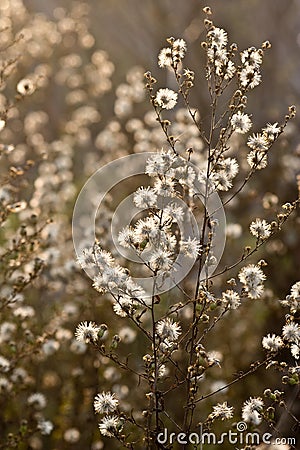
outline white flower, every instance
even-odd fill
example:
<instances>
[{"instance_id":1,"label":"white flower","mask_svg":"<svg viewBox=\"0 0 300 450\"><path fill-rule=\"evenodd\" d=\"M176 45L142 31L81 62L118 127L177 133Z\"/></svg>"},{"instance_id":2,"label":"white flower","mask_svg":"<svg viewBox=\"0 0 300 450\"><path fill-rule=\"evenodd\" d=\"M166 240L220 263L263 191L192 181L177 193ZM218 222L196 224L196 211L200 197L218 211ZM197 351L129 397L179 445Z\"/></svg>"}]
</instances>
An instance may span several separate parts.
<instances>
[{"instance_id":1,"label":"white flower","mask_svg":"<svg viewBox=\"0 0 300 450\"><path fill-rule=\"evenodd\" d=\"M241 304L239 294L236 292L232 290L226 290L226 291L222 293L222 300L225 304L227 306L231 309L237 309L240 305Z\"/></svg>"},{"instance_id":2,"label":"white flower","mask_svg":"<svg viewBox=\"0 0 300 450\"><path fill-rule=\"evenodd\" d=\"M163 249L159 248L153 251L149 262L153 270L168 270L172 267L173 263L173 259L171 258L172 254L172 253Z\"/></svg>"},{"instance_id":3,"label":"white flower","mask_svg":"<svg viewBox=\"0 0 300 450\"><path fill-rule=\"evenodd\" d=\"M257 219L250 224L250 230L251 234L263 240L268 238L271 234L271 225L266 222L266 220L257 218Z\"/></svg>"},{"instance_id":4,"label":"white flower","mask_svg":"<svg viewBox=\"0 0 300 450\"><path fill-rule=\"evenodd\" d=\"M290 342L294 342L298 343L300 339L300 329L299 325L292 321L283 326L283 333L282 331L283 338Z\"/></svg>"},{"instance_id":5,"label":"white flower","mask_svg":"<svg viewBox=\"0 0 300 450\"><path fill-rule=\"evenodd\" d=\"M245 422L249 422L255 424L253 425L258 425L261 421L262 419L260 414L264 405L262 400L259 396L258 398L251 398L245 402L244 402L242 410L242 418Z\"/></svg>"},{"instance_id":6,"label":"white flower","mask_svg":"<svg viewBox=\"0 0 300 450\"><path fill-rule=\"evenodd\" d=\"M184 218L184 213L183 208L175 203L169 203L164 210L164 214L168 217L172 218L172 222L174 222L181 223Z\"/></svg>"},{"instance_id":7,"label":"white flower","mask_svg":"<svg viewBox=\"0 0 300 450\"><path fill-rule=\"evenodd\" d=\"M119 232L118 239L119 244L125 248L131 248L135 241L135 235L134 231L131 227L127 226L126 226Z\"/></svg>"},{"instance_id":8,"label":"white flower","mask_svg":"<svg viewBox=\"0 0 300 450\"><path fill-rule=\"evenodd\" d=\"M51 434L52 431L54 427L52 422L48 420L42 420L44 419L40 420L39 419L37 427L40 431L42 435L47 435Z\"/></svg>"},{"instance_id":9,"label":"white flower","mask_svg":"<svg viewBox=\"0 0 300 450\"><path fill-rule=\"evenodd\" d=\"M149 187L145 188L140 186L134 194L133 201L135 205L139 208L151 208L157 205L157 195L153 189Z\"/></svg>"},{"instance_id":10,"label":"white flower","mask_svg":"<svg viewBox=\"0 0 300 450\"><path fill-rule=\"evenodd\" d=\"M264 135L268 141L272 142L277 138L279 134L282 130L278 124L277 122L273 124L268 123L266 127L262 129Z\"/></svg>"},{"instance_id":11,"label":"white flower","mask_svg":"<svg viewBox=\"0 0 300 450\"><path fill-rule=\"evenodd\" d=\"M154 185L154 189L157 194L162 196L165 197L174 197L175 192L174 189L175 184L174 183L170 178L165 178L164 180L158 179L156 180Z\"/></svg>"},{"instance_id":12,"label":"white flower","mask_svg":"<svg viewBox=\"0 0 300 450\"><path fill-rule=\"evenodd\" d=\"M161 50L158 56L158 66L162 68L169 67L173 66L172 65L173 60L172 55L172 49L168 47L161 49Z\"/></svg>"},{"instance_id":13,"label":"white flower","mask_svg":"<svg viewBox=\"0 0 300 450\"><path fill-rule=\"evenodd\" d=\"M276 336L275 334L268 334L267 336L263 337L262 342L262 346L267 350L274 352L278 351L284 344L280 336Z\"/></svg>"},{"instance_id":14,"label":"white flower","mask_svg":"<svg viewBox=\"0 0 300 450\"><path fill-rule=\"evenodd\" d=\"M114 437L120 427L120 423L118 417L114 415L112 416L105 416L99 424L99 428L102 435L105 436L110 437Z\"/></svg>"},{"instance_id":15,"label":"white flower","mask_svg":"<svg viewBox=\"0 0 300 450\"><path fill-rule=\"evenodd\" d=\"M268 142L265 136L261 134L258 133L251 136L250 136L247 142L247 145L252 149L258 151L264 151L268 149Z\"/></svg>"},{"instance_id":16,"label":"white flower","mask_svg":"<svg viewBox=\"0 0 300 450\"><path fill-rule=\"evenodd\" d=\"M228 39L227 34L225 30L220 28L215 27L210 31L209 31L207 35L210 42L212 46L214 46L218 48L221 48L227 45Z\"/></svg>"},{"instance_id":17,"label":"white flower","mask_svg":"<svg viewBox=\"0 0 300 450\"><path fill-rule=\"evenodd\" d=\"M293 284L293 286L291 288L291 297L294 297L292 298L299 301L300 299L300 281Z\"/></svg>"},{"instance_id":18,"label":"white flower","mask_svg":"<svg viewBox=\"0 0 300 450\"><path fill-rule=\"evenodd\" d=\"M266 167L267 165L268 160L267 155L265 151L260 151L252 150L247 156L247 161L248 163L251 168L255 168L258 170L260 170Z\"/></svg>"},{"instance_id":19,"label":"white flower","mask_svg":"<svg viewBox=\"0 0 300 450\"><path fill-rule=\"evenodd\" d=\"M90 322L84 321L86 322L81 322L77 327L75 333L75 337L77 341L79 341L87 343L92 342L96 342L98 339L98 333L100 329L94 322Z\"/></svg>"},{"instance_id":20,"label":"white flower","mask_svg":"<svg viewBox=\"0 0 300 450\"><path fill-rule=\"evenodd\" d=\"M255 47L251 47L241 53L241 60L243 64L251 66L258 67L262 64L262 52L261 50L257 50Z\"/></svg>"},{"instance_id":21,"label":"white flower","mask_svg":"<svg viewBox=\"0 0 300 450\"><path fill-rule=\"evenodd\" d=\"M234 63L230 60L229 60L226 65L225 68L226 70L224 75L224 79L227 80L231 79L234 75L236 71L236 69Z\"/></svg>"},{"instance_id":22,"label":"white flower","mask_svg":"<svg viewBox=\"0 0 300 450\"><path fill-rule=\"evenodd\" d=\"M180 39L175 39L175 40L172 44L173 55L180 59L184 58L186 52L187 46L186 42L183 39L179 38Z\"/></svg>"},{"instance_id":23,"label":"white flower","mask_svg":"<svg viewBox=\"0 0 300 450\"><path fill-rule=\"evenodd\" d=\"M97 394L94 400L94 408L96 413L103 414L111 413L115 411L116 410L119 403L118 399L115 398L115 394L113 392L113 394L109 392L104 392Z\"/></svg>"},{"instance_id":24,"label":"white flower","mask_svg":"<svg viewBox=\"0 0 300 450\"><path fill-rule=\"evenodd\" d=\"M253 67L248 65L243 68L239 74L240 82L242 87L252 89L259 85L261 81L261 77L260 73Z\"/></svg>"},{"instance_id":25,"label":"white flower","mask_svg":"<svg viewBox=\"0 0 300 450\"><path fill-rule=\"evenodd\" d=\"M138 305L132 298L128 296L123 296L125 297L121 297L113 304L113 309L115 313L116 314L121 317L127 317L128 315L132 315L134 314L136 310Z\"/></svg>"},{"instance_id":26,"label":"white flower","mask_svg":"<svg viewBox=\"0 0 300 450\"><path fill-rule=\"evenodd\" d=\"M231 127L232 125L234 131L241 134L247 133L250 129L252 125L251 119L250 119L249 115L246 114L239 111L231 117Z\"/></svg>"},{"instance_id":27,"label":"white flower","mask_svg":"<svg viewBox=\"0 0 300 450\"><path fill-rule=\"evenodd\" d=\"M300 353L300 348L298 344L292 344L290 348L292 356L296 359L299 359Z\"/></svg>"},{"instance_id":28,"label":"white flower","mask_svg":"<svg viewBox=\"0 0 300 450\"><path fill-rule=\"evenodd\" d=\"M157 105L159 106L163 109L172 109L176 106L178 94L172 90L167 88L163 88L165 89L159 89L156 94L155 100Z\"/></svg>"},{"instance_id":29,"label":"white flower","mask_svg":"<svg viewBox=\"0 0 300 450\"><path fill-rule=\"evenodd\" d=\"M213 406L213 411L209 416L209 418L214 419L219 418L222 420L224 420L229 419L233 417L233 411L234 411L233 407L228 406L227 402L222 402L224 403L218 403L217 405Z\"/></svg>"},{"instance_id":30,"label":"white flower","mask_svg":"<svg viewBox=\"0 0 300 450\"><path fill-rule=\"evenodd\" d=\"M230 179L233 179L238 173L239 166L235 158L225 158L224 160L220 162L222 169Z\"/></svg>"},{"instance_id":31,"label":"white flower","mask_svg":"<svg viewBox=\"0 0 300 450\"><path fill-rule=\"evenodd\" d=\"M146 217L148 218L138 220L138 221L135 225L134 232L134 236L135 242L140 243L146 239L149 239L150 236L154 230L158 230L159 228L159 222L153 217Z\"/></svg>"},{"instance_id":32,"label":"white flower","mask_svg":"<svg viewBox=\"0 0 300 450\"><path fill-rule=\"evenodd\" d=\"M172 319L168 318L161 320L157 323L156 330L160 338L164 340L172 341L176 341L181 333L181 328L179 324Z\"/></svg>"},{"instance_id":33,"label":"white flower","mask_svg":"<svg viewBox=\"0 0 300 450\"><path fill-rule=\"evenodd\" d=\"M221 75L223 69L228 62L228 58L226 48L217 48L214 44L214 46L208 48L207 50L207 54L208 60L214 64L216 68L217 75Z\"/></svg>"},{"instance_id":34,"label":"white flower","mask_svg":"<svg viewBox=\"0 0 300 450\"><path fill-rule=\"evenodd\" d=\"M250 265L243 267L239 273L238 276L240 280L244 285L244 290L248 293L249 297L254 299L258 298L262 295L263 291L263 286L262 284L266 277L260 267L250 264Z\"/></svg>"},{"instance_id":35,"label":"white flower","mask_svg":"<svg viewBox=\"0 0 300 450\"><path fill-rule=\"evenodd\" d=\"M80 265L83 269L86 268L90 268L95 267L95 261L93 247L89 247L91 248L84 249L78 257L77 260Z\"/></svg>"},{"instance_id":36,"label":"white flower","mask_svg":"<svg viewBox=\"0 0 300 450\"><path fill-rule=\"evenodd\" d=\"M232 186L231 177L223 170L221 170L216 173L213 174L213 179L216 189L223 191L228 191Z\"/></svg>"},{"instance_id":37,"label":"white flower","mask_svg":"<svg viewBox=\"0 0 300 450\"><path fill-rule=\"evenodd\" d=\"M171 47L164 48L162 49L161 50L158 56L158 64L160 68L170 67L174 64L178 63L180 60L184 58L186 51L187 46L185 41L182 39L176 39L172 42Z\"/></svg>"},{"instance_id":38,"label":"white flower","mask_svg":"<svg viewBox=\"0 0 300 450\"><path fill-rule=\"evenodd\" d=\"M173 152L169 151L163 151L152 156L147 160L145 172L147 174L151 177L155 177L159 175L166 175L168 171L172 169L178 158Z\"/></svg>"},{"instance_id":39,"label":"white flower","mask_svg":"<svg viewBox=\"0 0 300 450\"><path fill-rule=\"evenodd\" d=\"M47 403L46 401L46 397L43 394L39 393L36 393L32 394L28 397L27 402L28 404L33 406L35 409L40 410L45 408Z\"/></svg>"},{"instance_id":40,"label":"white flower","mask_svg":"<svg viewBox=\"0 0 300 450\"><path fill-rule=\"evenodd\" d=\"M189 237L188 238L187 240L182 240L180 243L181 249L183 253L187 256L191 258L197 258L198 254L199 256L200 249L201 247L198 239Z\"/></svg>"}]
</instances>

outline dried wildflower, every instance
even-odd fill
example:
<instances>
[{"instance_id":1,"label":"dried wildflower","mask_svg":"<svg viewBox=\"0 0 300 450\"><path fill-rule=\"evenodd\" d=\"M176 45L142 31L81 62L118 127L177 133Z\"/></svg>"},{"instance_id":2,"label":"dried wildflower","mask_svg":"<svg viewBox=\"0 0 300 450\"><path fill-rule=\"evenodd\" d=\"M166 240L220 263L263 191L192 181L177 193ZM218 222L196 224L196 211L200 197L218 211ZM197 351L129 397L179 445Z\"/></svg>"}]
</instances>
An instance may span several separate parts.
<instances>
[{"instance_id":1,"label":"dried wildflower","mask_svg":"<svg viewBox=\"0 0 300 450\"><path fill-rule=\"evenodd\" d=\"M278 124L277 122L273 124L268 123L267 126L262 129L263 134L266 138L268 141L272 143L278 136L281 133L282 129Z\"/></svg>"},{"instance_id":2,"label":"dried wildflower","mask_svg":"<svg viewBox=\"0 0 300 450\"><path fill-rule=\"evenodd\" d=\"M252 150L247 156L247 161L250 167L259 170L263 169L267 166L268 160L267 153L264 151L260 151Z\"/></svg>"},{"instance_id":3,"label":"dried wildflower","mask_svg":"<svg viewBox=\"0 0 300 450\"><path fill-rule=\"evenodd\" d=\"M155 99L156 104L162 108L163 109L168 109L168 110L172 109L176 106L178 94L172 90L167 88L163 88L165 89L159 89L156 94Z\"/></svg>"},{"instance_id":4,"label":"dried wildflower","mask_svg":"<svg viewBox=\"0 0 300 450\"><path fill-rule=\"evenodd\" d=\"M254 67L250 66L246 66L240 71L239 75L240 83L243 88L248 89L253 89L260 84L261 80L261 75Z\"/></svg>"},{"instance_id":5,"label":"dried wildflower","mask_svg":"<svg viewBox=\"0 0 300 450\"><path fill-rule=\"evenodd\" d=\"M252 422L253 424L257 424L261 422L261 418L260 414L262 411L264 405L263 400L259 397L251 397L245 402L244 402L242 410L242 418L247 422Z\"/></svg>"},{"instance_id":6,"label":"dried wildflower","mask_svg":"<svg viewBox=\"0 0 300 450\"><path fill-rule=\"evenodd\" d=\"M172 45L173 54L175 54L175 57L180 59L184 58L187 49L187 45L184 39L180 38L179 39L175 39Z\"/></svg>"},{"instance_id":7,"label":"dried wildflower","mask_svg":"<svg viewBox=\"0 0 300 450\"><path fill-rule=\"evenodd\" d=\"M171 67L173 62L172 53L172 49L169 47L161 49L161 50L158 56L158 66L162 68L169 67Z\"/></svg>"},{"instance_id":8,"label":"dried wildflower","mask_svg":"<svg viewBox=\"0 0 300 450\"><path fill-rule=\"evenodd\" d=\"M290 308L291 313L294 314L300 309L300 282L296 282L291 288L290 295L287 295L285 299L280 301L281 304Z\"/></svg>"},{"instance_id":9,"label":"dried wildflower","mask_svg":"<svg viewBox=\"0 0 300 450\"><path fill-rule=\"evenodd\" d=\"M266 220L257 218L255 221L251 222L250 227L250 231L252 235L258 238L263 240L268 238L271 234L271 225L266 222Z\"/></svg>"},{"instance_id":10,"label":"dried wildflower","mask_svg":"<svg viewBox=\"0 0 300 450\"><path fill-rule=\"evenodd\" d=\"M251 47L241 53L241 60L244 65L255 66L253 67L258 68L262 63L262 58L263 54L261 50L257 50L255 47Z\"/></svg>"},{"instance_id":11,"label":"dried wildflower","mask_svg":"<svg viewBox=\"0 0 300 450\"><path fill-rule=\"evenodd\" d=\"M38 421L38 423L37 427L40 431L42 435L50 435L54 427L53 423L51 421L42 419Z\"/></svg>"},{"instance_id":12,"label":"dried wildflower","mask_svg":"<svg viewBox=\"0 0 300 450\"><path fill-rule=\"evenodd\" d=\"M227 402L222 402L224 403L218 403L217 405L213 406L213 411L209 416L209 418L214 420L215 419L227 420L232 418L234 409L233 407L228 406Z\"/></svg>"},{"instance_id":13,"label":"dried wildflower","mask_svg":"<svg viewBox=\"0 0 300 450\"><path fill-rule=\"evenodd\" d=\"M151 255L151 257L149 261L150 265L153 270L169 270L172 266L174 262L172 258L173 254L170 251L160 248L156 249L154 249Z\"/></svg>"},{"instance_id":14,"label":"dried wildflower","mask_svg":"<svg viewBox=\"0 0 300 450\"><path fill-rule=\"evenodd\" d=\"M227 34L225 30L217 27L215 27L210 31L208 32L207 36L212 47L216 47L218 49L223 47L227 45L228 39Z\"/></svg>"},{"instance_id":15,"label":"dried wildflower","mask_svg":"<svg viewBox=\"0 0 300 450\"><path fill-rule=\"evenodd\" d=\"M102 392L101 394L97 394L94 400L94 408L96 413L103 414L111 413L115 411L118 405L119 401L116 399L115 394L113 394L109 392Z\"/></svg>"},{"instance_id":16,"label":"dried wildflower","mask_svg":"<svg viewBox=\"0 0 300 450\"><path fill-rule=\"evenodd\" d=\"M292 321L283 326L282 333L284 339L290 342L294 343L294 342L298 343L300 340L300 329L299 325Z\"/></svg>"},{"instance_id":17,"label":"dried wildflower","mask_svg":"<svg viewBox=\"0 0 300 450\"><path fill-rule=\"evenodd\" d=\"M200 241L195 238L193 238L193 239L189 237L187 240L182 240L180 243L180 247L183 253L187 256L191 258L197 258L197 257L199 254L201 246L199 242Z\"/></svg>"},{"instance_id":18,"label":"dried wildflower","mask_svg":"<svg viewBox=\"0 0 300 450\"><path fill-rule=\"evenodd\" d=\"M156 329L158 334L160 338L164 340L166 339L170 341L176 341L181 333L181 328L179 324L172 319L168 318L158 321Z\"/></svg>"},{"instance_id":19,"label":"dried wildflower","mask_svg":"<svg viewBox=\"0 0 300 450\"><path fill-rule=\"evenodd\" d=\"M232 290L226 290L226 291L222 293L222 300L228 308L233 309L237 309L240 305L241 304L239 294L236 292Z\"/></svg>"},{"instance_id":20,"label":"dried wildflower","mask_svg":"<svg viewBox=\"0 0 300 450\"><path fill-rule=\"evenodd\" d=\"M45 408L47 403L46 401L46 397L43 394L39 393L34 393L29 396L27 400L27 403L35 408L35 409L40 410Z\"/></svg>"},{"instance_id":21,"label":"dried wildflower","mask_svg":"<svg viewBox=\"0 0 300 450\"><path fill-rule=\"evenodd\" d=\"M104 436L110 437L114 437L120 429L120 422L117 416L113 415L114 416L105 416L99 424L100 433Z\"/></svg>"},{"instance_id":22,"label":"dried wildflower","mask_svg":"<svg viewBox=\"0 0 300 450\"><path fill-rule=\"evenodd\" d=\"M247 144L251 149L262 152L268 149L269 145L265 135L257 133L250 136L247 142Z\"/></svg>"},{"instance_id":23,"label":"dried wildflower","mask_svg":"<svg viewBox=\"0 0 300 450\"><path fill-rule=\"evenodd\" d=\"M290 348L290 350L292 355L295 359L299 359L300 355L300 345L298 344L292 344Z\"/></svg>"},{"instance_id":24,"label":"dried wildflower","mask_svg":"<svg viewBox=\"0 0 300 450\"><path fill-rule=\"evenodd\" d=\"M125 248L129 248L133 246L135 242L135 235L134 231L131 227L127 226L121 230L118 235L118 240L119 244Z\"/></svg>"},{"instance_id":25,"label":"dried wildflower","mask_svg":"<svg viewBox=\"0 0 300 450\"><path fill-rule=\"evenodd\" d=\"M239 170L239 166L236 159L234 158L226 158L220 162L220 166L222 170L223 171L224 171L230 180L231 180L237 176Z\"/></svg>"},{"instance_id":26,"label":"dried wildflower","mask_svg":"<svg viewBox=\"0 0 300 450\"><path fill-rule=\"evenodd\" d=\"M244 289L248 294L250 298L255 299L261 297L264 289L262 282L266 279L266 277L260 267L250 264L250 265L243 267L239 273L238 276L240 280L244 285Z\"/></svg>"},{"instance_id":27,"label":"dried wildflower","mask_svg":"<svg viewBox=\"0 0 300 450\"><path fill-rule=\"evenodd\" d=\"M276 336L275 334L268 334L267 336L263 337L262 341L262 345L265 349L269 351L274 352L278 351L284 344L280 336Z\"/></svg>"},{"instance_id":28,"label":"dried wildflower","mask_svg":"<svg viewBox=\"0 0 300 450\"><path fill-rule=\"evenodd\" d=\"M177 161L176 155L170 151L163 151L150 157L147 161L145 172L147 174L151 177L155 177L161 175L166 175L174 166Z\"/></svg>"},{"instance_id":29,"label":"dried wildflower","mask_svg":"<svg viewBox=\"0 0 300 450\"><path fill-rule=\"evenodd\" d=\"M231 119L231 124L235 132L243 134L247 133L250 129L252 125L251 119L250 118L248 114L243 113L239 111L233 115Z\"/></svg>"},{"instance_id":30,"label":"dried wildflower","mask_svg":"<svg viewBox=\"0 0 300 450\"><path fill-rule=\"evenodd\" d=\"M296 300L300 300L300 281L296 282L296 283L292 285L291 290L291 297Z\"/></svg>"},{"instance_id":31,"label":"dried wildflower","mask_svg":"<svg viewBox=\"0 0 300 450\"><path fill-rule=\"evenodd\" d=\"M91 247L92 248L84 249L82 252L78 257L77 260L80 265L83 269L86 268L91 268L95 266L95 260L93 248Z\"/></svg>"},{"instance_id":32,"label":"dried wildflower","mask_svg":"<svg viewBox=\"0 0 300 450\"><path fill-rule=\"evenodd\" d=\"M87 343L92 342L96 342L98 339L98 334L100 329L94 322L90 322L84 321L86 322L81 322L77 327L75 332L75 336L76 340Z\"/></svg>"},{"instance_id":33,"label":"dried wildflower","mask_svg":"<svg viewBox=\"0 0 300 450\"><path fill-rule=\"evenodd\" d=\"M135 205L139 208L151 208L156 206L157 204L157 195L153 189L149 187L145 188L140 186L134 194L133 200Z\"/></svg>"},{"instance_id":34,"label":"dried wildflower","mask_svg":"<svg viewBox=\"0 0 300 450\"><path fill-rule=\"evenodd\" d=\"M127 296L123 296L118 299L118 301L114 302L113 309L115 313L116 314L121 317L125 317L133 315L136 311L138 306L139 306L137 302L133 301L131 297Z\"/></svg>"}]
</instances>

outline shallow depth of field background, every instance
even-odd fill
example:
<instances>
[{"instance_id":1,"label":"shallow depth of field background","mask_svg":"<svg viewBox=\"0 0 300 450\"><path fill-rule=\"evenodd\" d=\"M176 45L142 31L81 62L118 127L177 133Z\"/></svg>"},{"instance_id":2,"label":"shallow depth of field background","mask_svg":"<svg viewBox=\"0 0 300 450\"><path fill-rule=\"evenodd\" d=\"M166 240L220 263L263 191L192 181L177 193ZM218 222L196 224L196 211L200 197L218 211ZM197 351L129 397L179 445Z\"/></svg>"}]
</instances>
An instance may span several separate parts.
<instances>
[{"instance_id":1,"label":"shallow depth of field background","mask_svg":"<svg viewBox=\"0 0 300 450\"><path fill-rule=\"evenodd\" d=\"M185 65L196 72L196 81L191 97L191 105L200 109L204 120L209 111L209 100L205 83L204 54L199 44L205 37L202 8L207 5L203 0L127 0L96 0L71 2L67 0L0 0L0 28L13 25L14 34L25 27L30 41L19 46L20 61L1 92L5 97L13 99L17 82L27 75L41 73L45 80L35 92L18 103L0 136L0 143L16 145L15 151L0 160L1 178L11 166L24 166L29 158L36 163L21 179L13 181L15 201L27 201L27 207L23 211L10 214L0 230L1 255L14 237L19 236L19 228L35 212L41 224L51 217L53 222L42 231L33 249L22 249L27 256L15 266L18 256L5 259L13 271L8 277L2 260L1 297L5 297L20 275L29 273L27 265L37 256L47 262L41 274L22 291L25 304L34 308L33 318L14 315L11 308L1 309L0 322L14 322L17 328L11 338L17 345L13 355L9 340L2 340L0 353L8 359L16 357L16 366L25 368L27 375L24 380L0 395L0 445L9 432L17 433L22 419L33 420L25 399L33 392L42 392L49 402L42 414L55 425L51 436L29 438L32 449L109 449L120 448L114 442L100 437L91 401L96 393L113 388L120 396L124 409L139 408L144 401L144 393L136 387L136 380L115 368L108 361L100 359L92 348L76 346L73 334L78 322L86 320L109 324L110 337L122 330L125 338L119 349L122 355L132 354L138 368L146 351L144 342L131 336L126 319L118 318L113 314L110 302L91 288L91 281L77 268L72 244L71 227L72 212L76 196L83 184L95 169L120 156L146 148L155 151L163 145L163 138L145 121L145 133L134 134L128 123L133 117L142 120L151 108L142 89L144 71L151 70L158 80L158 85L172 87L172 78L157 66L157 54L169 36L182 37L187 41L188 49ZM210 0L214 23L227 30L230 42L237 42L240 50L270 40L273 48L266 52L262 71L263 81L250 95L247 111L253 118L253 132L257 132L268 122L280 122L292 103L300 110L300 2L276 0ZM299 280L300 252L300 221L295 214L281 233L265 246L252 260L265 259L269 264L264 270L268 277L265 300L248 304L231 318L225 319L209 344L209 349L221 351L223 369L214 369L211 379L205 381L203 391L207 393L213 384L230 380L233 374L246 369L249 362L262 357L261 338L268 332L276 332L282 325L282 311L274 299L284 298L292 284ZM247 227L257 216L271 221L277 206L297 197L296 175L300 172L300 125L297 117L272 150L269 167L257 173L246 190L227 212L228 223L241 225L242 235L229 236L222 263L226 264L239 258L245 245L254 244ZM227 401L238 409L242 402L251 395L260 395L265 387L277 387L277 374L272 378L263 373L258 373L204 404L206 415L216 401ZM109 209L114 200L107 198L107 208L99 219L99 239L109 250ZM115 100L121 97L123 83L133 86L125 113L116 111ZM30 348L37 348L23 337L30 330L33 342L40 335L42 350L22 356L24 339ZM281 424L283 433L288 433L289 422ZM180 399L174 403L174 411L180 408Z\"/></svg>"}]
</instances>

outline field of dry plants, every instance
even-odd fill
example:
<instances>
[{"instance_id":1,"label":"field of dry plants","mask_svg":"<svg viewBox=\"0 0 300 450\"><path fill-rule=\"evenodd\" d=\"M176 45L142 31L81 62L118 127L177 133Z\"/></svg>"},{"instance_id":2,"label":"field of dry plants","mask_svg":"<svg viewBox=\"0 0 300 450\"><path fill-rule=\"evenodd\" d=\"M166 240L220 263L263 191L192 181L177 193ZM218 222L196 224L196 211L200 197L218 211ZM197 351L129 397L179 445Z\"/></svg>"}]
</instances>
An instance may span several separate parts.
<instances>
[{"instance_id":1,"label":"field of dry plants","mask_svg":"<svg viewBox=\"0 0 300 450\"><path fill-rule=\"evenodd\" d=\"M163 449L206 450L287 450L299 448L300 306L300 149L298 108L300 96L300 1L211 0L209 6L202 0L130 0L123 2L112 0L0 0L0 449L39 450Z\"/></svg>"}]
</instances>

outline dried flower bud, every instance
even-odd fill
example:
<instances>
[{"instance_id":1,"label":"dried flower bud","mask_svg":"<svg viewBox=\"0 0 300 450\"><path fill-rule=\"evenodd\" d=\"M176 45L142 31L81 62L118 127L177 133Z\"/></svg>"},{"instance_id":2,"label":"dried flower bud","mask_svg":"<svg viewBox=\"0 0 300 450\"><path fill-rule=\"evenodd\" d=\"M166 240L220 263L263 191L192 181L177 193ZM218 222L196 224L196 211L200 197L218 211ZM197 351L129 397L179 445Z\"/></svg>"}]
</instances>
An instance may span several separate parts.
<instances>
[{"instance_id":1,"label":"dried flower bud","mask_svg":"<svg viewBox=\"0 0 300 450\"><path fill-rule=\"evenodd\" d=\"M269 49L271 48L271 44L270 41L266 40L268 41L263 42L262 47L262 49Z\"/></svg>"},{"instance_id":2,"label":"dried flower bud","mask_svg":"<svg viewBox=\"0 0 300 450\"><path fill-rule=\"evenodd\" d=\"M203 8L203 12L208 15L211 15L212 13L212 11L210 7L208 6L207 6Z\"/></svg>"},{"instance_id":3,"label":"dried flower bud","mask_svg":"<svg viewBox=\"0 0 300 450\"><path fill-rule=\"evenodd\" d=\"M211 27L212 29L213 23L213 22L207 19L205 19L204 22L205 27L209 30Z\"/></svg>"}]
</instances>

